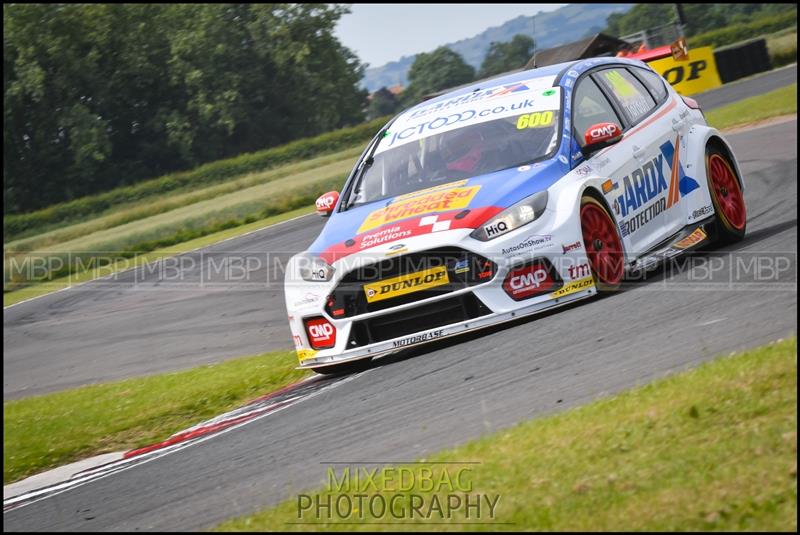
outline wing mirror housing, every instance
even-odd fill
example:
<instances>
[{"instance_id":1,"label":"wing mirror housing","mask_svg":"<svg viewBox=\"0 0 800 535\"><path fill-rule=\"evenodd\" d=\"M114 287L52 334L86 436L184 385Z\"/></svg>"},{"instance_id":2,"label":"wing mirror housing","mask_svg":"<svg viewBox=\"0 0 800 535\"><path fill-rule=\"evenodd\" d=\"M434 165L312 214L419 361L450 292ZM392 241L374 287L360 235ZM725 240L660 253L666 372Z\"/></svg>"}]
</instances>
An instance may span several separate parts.
<instances>
[{"instance_id":1,"label":"wing mirror housing","mask_svg":"<svg viewBox=\"0 0 800 535\"><path fill-rule=\"evenodd\" d=\"M622 138L622 130L620 126L612 122L604 122L591 125L584 134L584 145L581 150L584 156L588 158L590 155L604 148L619 142Z\"/></svg>"},{"instance_id":2,"label":"wing mirror housing","mask_svg":"<svg viewBox=\"0 0 800 535\"><path fill-rule=\"evenodd\" d=\"M323 217L329 217L333 211L339 199L339 192L335 191L331 191L324 194L316 200L316 212Z\"/></svg>"}]
</instances>

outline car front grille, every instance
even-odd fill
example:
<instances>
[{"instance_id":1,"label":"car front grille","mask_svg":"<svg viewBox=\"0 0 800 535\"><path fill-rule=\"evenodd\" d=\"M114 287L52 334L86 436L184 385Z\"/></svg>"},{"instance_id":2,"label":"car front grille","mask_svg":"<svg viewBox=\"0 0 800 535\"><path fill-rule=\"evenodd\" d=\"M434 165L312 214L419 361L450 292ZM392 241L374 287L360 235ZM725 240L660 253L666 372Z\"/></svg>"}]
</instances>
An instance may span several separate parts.
<instances>
[{"instance_id":1,"label":"car front grille","mask_svg":"<svg viewBox=\"0 0 800 535\"><path fill-rule=\"evenodd\" d=\"M326 310L330 316L337 319L356 316L422 300L441 295L487 282L493 278L497 270L496 264L483 256L455 247L439 249L386 258L378 262L353 270L342 279L327 299ZM399 276L421 273L442 266L446 267L448 283L437 286L409 292L372 302L368 301L365 285L391 280Z\"/></svg>"},{"instance_id":2,"label":"car front grille","mask_svg":"<svg viewBox=\"0 0 800 535\"><path fill-rule=\"evenodd\" d=\"M404 310L354 322L347 345L347 350L400 337L407 335L477 318L490 314L491 310L472 293L469 292L430 303L424 304Z\"/></svg>"}]
</instances>

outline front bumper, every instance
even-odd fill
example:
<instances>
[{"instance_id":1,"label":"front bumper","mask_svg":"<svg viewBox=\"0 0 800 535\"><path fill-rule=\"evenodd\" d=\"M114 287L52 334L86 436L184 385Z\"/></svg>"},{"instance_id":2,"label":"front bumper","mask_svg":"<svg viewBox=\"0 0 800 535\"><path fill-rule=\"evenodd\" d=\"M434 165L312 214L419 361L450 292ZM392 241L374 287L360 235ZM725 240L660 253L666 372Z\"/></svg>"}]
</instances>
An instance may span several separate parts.
<instances>
[{"instance_id":1,"label":"front bumper","mask_svg":"<svg viewBox=\"0 0 800 535\"><path fill-rule=\"evenodd\" d=\"M290 324L301 368L312 369L391 354L406 348L498 324L558 307L594 295L596 290L582 243L582 237L577 219L569 218L556 225L557 218L543 218L489 242L481 242L470 237L468 229L445 231L402 241L407 254L457 247L469 254L479 255L493 261L496 267L490 280L421 299L347 317L334 318L326 307L327 299L351 270L334 264L337 270L333 280L327 283L296 283L286 286L286 298ZM511 270L534 262L545 262L551 266L558 283L552 290L529 298L513 298L503 286ZM316 350L312 348L304 321L309 318L323 318L336 328L336 344L331 348ZM408 328L399 327L401 333L396 336L382 336L373 343L371 335L361 332L387 322L414 324ZM373 263L386 258L392 244L368 250ZM458 311L459 301L465 310L463 314ZM425 318L431 318L429 328Z\"/></svg>"},{"instance_id":2,"label":"front bumper","mask_svg":"<svg viewBox=\"0 0 800 535\"><path fill-rule=\"evenodd\" d=\"M493 313L470 320L454 323L381 342L337 353L333 350L322 350L318 351L310 350L300 350L299 354L305 356L300 361L299 369L312 369L370 358L386 356L411 347L499 324L559 307L581 299L589 298L596 293L596 286L584 283L586 288L562 297L553 298L521 307L515 310Z\"/></svg>"}]
</instances>

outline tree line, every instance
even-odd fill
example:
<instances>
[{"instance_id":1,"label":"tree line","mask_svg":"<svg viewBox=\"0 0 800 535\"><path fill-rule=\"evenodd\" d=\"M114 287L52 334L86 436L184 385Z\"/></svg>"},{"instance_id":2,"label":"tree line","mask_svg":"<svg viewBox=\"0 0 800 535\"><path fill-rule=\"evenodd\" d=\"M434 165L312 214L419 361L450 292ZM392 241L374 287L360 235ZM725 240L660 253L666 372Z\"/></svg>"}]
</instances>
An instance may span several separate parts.
<instances>
[{"instance_id":1,"label":"tree line","mask_svg":"<svg viewBox=\"0 0 800 535\"><path fill-rule=\"evenodd\" d=\"M795 4L759 3L734 3L722 4L702 3L680 4L686 24L685 33L688 37L737 23L750 22L754 19L798 9ZM665 4L645 3L636 5L625 13L616 13L609 15L604 33L617 37L676 21L677 17L676 4Z\"/></svg>"},{"instance_id":2,"label":"tree line","mask_svg":"<svg viewBox=\"0 0 800 535\"><path fill-rule=\"evenodd\" d=\"M367 102L367 92L359 87L365 65L332 34L346 7L321 4L82 4L4 4L4 208L7 213L21 213L216 160L285 143L392 113L421 101L425 95L525 66L533 51L533 38L518 34L510 42L493 42L478 71L445 46L417 56L409 72L409 84L399 97L383 87ZM794 4L683 4L689 36L714 28L796 8ZM617 36L676 20L674 4L636 4L628 13L610 15L604 32Z\"/></svg>"},{"instance_id":3,"label":"tree line","mask_svg":"<svg viewBox=\"0 0 800 535\"><path fill-rule=\"evenodd\" d=\"M517 34L508 42L492 42L480 67L477 71L457 53L444 46L440 47L429 53L418 54L409 70L408 77L409 83L400 96L395 95L386 88L382 88L372 95L368 111L368 117L378 117L396 112L403 108L416 104L429 94L466 84L523 67L529 60L534 50L534 40L527 35Z\"/></svg>"},{"instance_id":4,"label":"tree line","mask_svg":"<svg viewBox=\"0 0 800 535\"><path fill-rule=\"evenodd\" d=\"M477 72L455 52L443 46L430 53L418 54L408 73L409 84L400 96L394 95L385 86L372 95L368 112L368 117L377 117L393 113L418 102L426 95L523 67L533 55L534 41L530 36L518 34L510 42L493 42ZM681 4L686 23L685 32L687 37L723 27L797 9L795 4L752 4ZM617 37L677 21L676 4L654 4L646 3L635 5L625 13L614 13L608 17L602 33Z\"/></svg>"},{"instance_id":5,"label":"tree line","mask_svg":"<svg viewBox=\"0 0 800 535\"><path fill-rule=\"evenodd\" d=\"M4 208L7 213L24 212L229 156L260 149L364 121L367 92L358 86L365 65L333 35L335 24L348 8L322 4L103 4L4 4Z\"/></svg>"}]
</instances>

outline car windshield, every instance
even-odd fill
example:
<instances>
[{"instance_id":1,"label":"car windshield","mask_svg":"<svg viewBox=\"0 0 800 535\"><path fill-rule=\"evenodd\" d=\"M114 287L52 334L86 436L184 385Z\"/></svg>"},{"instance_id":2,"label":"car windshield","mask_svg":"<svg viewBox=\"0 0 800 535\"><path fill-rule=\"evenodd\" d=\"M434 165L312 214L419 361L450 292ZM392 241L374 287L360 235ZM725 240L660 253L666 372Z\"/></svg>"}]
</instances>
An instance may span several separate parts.
<instances>
[{"instance_id":1,"label":"car windshield","mask_svg":"<svg viewBox=\"0 0 800 535\"><path fill-rule=\"evenodd\" d=\"M343 206L347 208L409 193L457 180L481 175L529 163L551 154L557 147L561 100L560 87L552 87L552 79L541 78L509 85L496 87L409 110L392 123L375 148L371 157L362 162L363 168L358 174Z\"/></svg>"}]
</instances>

